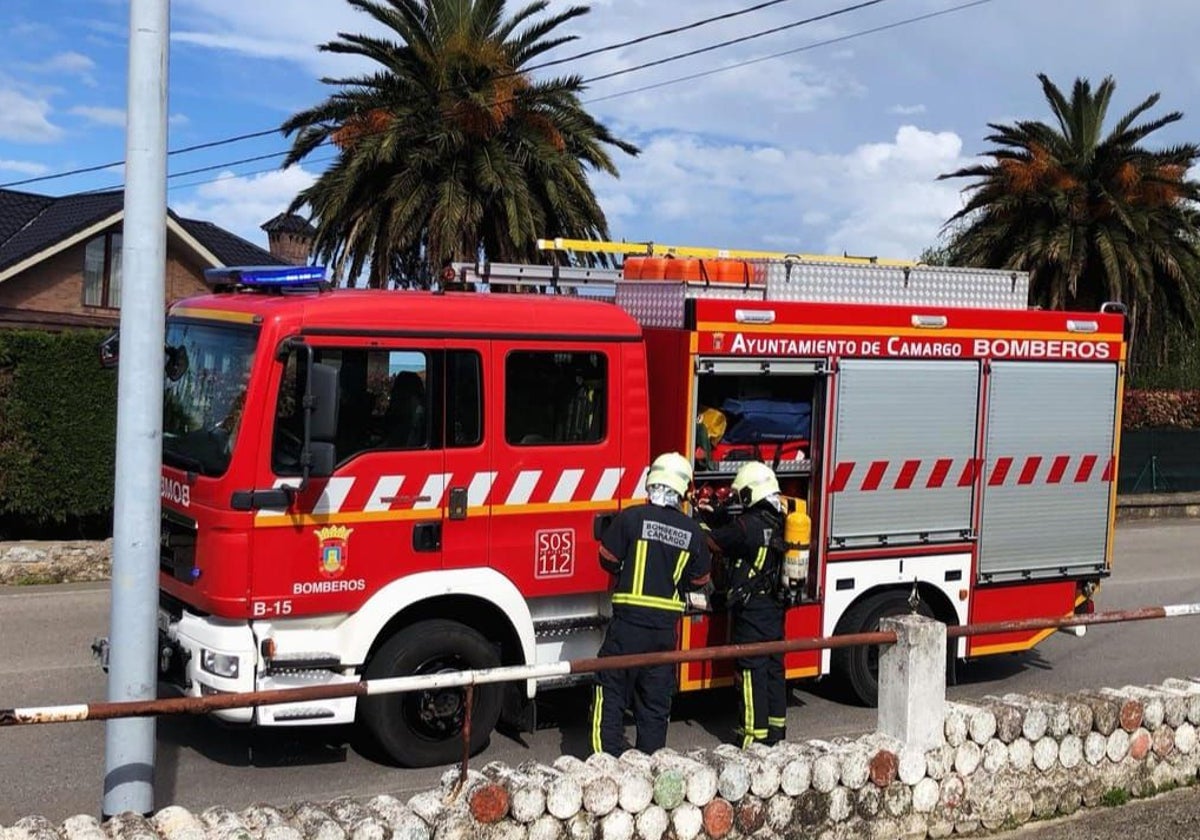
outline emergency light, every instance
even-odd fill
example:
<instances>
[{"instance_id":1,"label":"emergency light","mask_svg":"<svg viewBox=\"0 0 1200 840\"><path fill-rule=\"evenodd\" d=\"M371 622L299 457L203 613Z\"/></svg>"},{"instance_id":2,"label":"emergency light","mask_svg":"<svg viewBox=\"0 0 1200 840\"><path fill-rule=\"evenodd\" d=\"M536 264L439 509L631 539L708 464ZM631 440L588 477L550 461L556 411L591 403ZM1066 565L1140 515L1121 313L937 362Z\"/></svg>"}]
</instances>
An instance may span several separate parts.
<instances>
[{"instance_id":1,"label":"emergency light","mask_svg":"<svg viewBox=\"0 0 1200 840\"><path fill-rule=\"evenodd\" d=\"M308 289L317 289L325 286L326 270L324 266L241 266L233 267L210 268L204 271L205 281L211 288L237 288L268 291L278 291Z\"/></svg>"}]
</instances>

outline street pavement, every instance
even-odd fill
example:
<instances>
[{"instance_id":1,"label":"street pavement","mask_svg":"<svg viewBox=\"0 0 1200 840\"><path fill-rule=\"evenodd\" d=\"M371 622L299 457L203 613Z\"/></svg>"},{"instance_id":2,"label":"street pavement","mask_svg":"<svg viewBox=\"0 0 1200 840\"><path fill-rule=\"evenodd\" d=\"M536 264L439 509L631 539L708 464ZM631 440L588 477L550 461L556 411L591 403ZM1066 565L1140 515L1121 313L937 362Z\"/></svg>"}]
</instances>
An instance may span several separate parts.
<instances>
[{"instance_id":1,"label":"street pavement","mask_svg":"<svg viewBox=\"0 0 1200 840\"><path fill-rule=\"evenodd\" d=\"M998 840L1194 840L1200 836L1200 788L1193 787L1144 800L1134 801L1118 807L1103 807L1080 812L1069 818L1028 824L1020 829L997 836Z\"/></svg>"}]
</instances>

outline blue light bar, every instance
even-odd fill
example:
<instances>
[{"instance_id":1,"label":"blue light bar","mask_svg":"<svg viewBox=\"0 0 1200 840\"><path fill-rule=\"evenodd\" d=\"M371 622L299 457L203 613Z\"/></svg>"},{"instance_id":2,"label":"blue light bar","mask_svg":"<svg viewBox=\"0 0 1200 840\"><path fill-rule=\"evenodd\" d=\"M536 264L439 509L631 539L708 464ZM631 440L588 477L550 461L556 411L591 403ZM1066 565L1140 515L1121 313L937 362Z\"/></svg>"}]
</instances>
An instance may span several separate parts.
<instances>
[{"instance_id":1,"label":"blue light bar","mask_svg":"<svg viewBox=\"0 0 1200 840\"><path fill-rule=\"evenodd\" d=\"M324 282L326 278L326 269L322 266L242 266L238 267L209 268L204 271L205 280L209 286L234 286L267 288L312 287Z\"/></svg>"}]
</instances>

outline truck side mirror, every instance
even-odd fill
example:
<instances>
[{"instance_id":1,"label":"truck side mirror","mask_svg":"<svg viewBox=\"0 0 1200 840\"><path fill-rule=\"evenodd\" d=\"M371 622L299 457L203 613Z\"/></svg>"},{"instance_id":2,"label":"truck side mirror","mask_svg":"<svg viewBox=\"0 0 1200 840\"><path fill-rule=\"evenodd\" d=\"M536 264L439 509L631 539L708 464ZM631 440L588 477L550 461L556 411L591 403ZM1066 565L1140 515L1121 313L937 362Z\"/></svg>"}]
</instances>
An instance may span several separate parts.
<instances>
[{"instance_id":1,"label":"truck side mirror","mask_svg":"<svg viewBox=\"0 0 1200 840\"><path fill-rule=\"evenodd\" d=\"M339 370L331 365L317 362L312 365L310 384L311 388L312 410L310 421L310 439L314 442L332 443L336 436L338 420L339 398ZM316 462L314 445L314 467Z\"/></svg>"},{"instance_id":2,"label":"truck side mirror","mask_svg":"<svg viewBox=\"0 0 1200 840\"><path fill-rule=\"evenodd\" d=\"M309 446L309 454L310 458L308 470L308 476L315 478L321 478L331 476L336 468L336 446L331 442L322 442L314 441Z\"/></svg>"}]
</instances>

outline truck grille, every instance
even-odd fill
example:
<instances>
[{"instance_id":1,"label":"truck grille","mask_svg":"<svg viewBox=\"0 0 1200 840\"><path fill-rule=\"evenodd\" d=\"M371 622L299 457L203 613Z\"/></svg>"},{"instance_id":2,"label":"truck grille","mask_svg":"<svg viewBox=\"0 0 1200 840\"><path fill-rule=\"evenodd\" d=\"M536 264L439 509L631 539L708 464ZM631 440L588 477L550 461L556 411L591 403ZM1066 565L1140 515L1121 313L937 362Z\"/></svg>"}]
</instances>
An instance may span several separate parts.
<instances>
[{"instance_id":1,"label":"truck grille","mask_svg":"<svg viewBox=\"0 0 1200 840\"><path fill-rule=\"evenodd\" d=\"M160 570L174 578L189 584L194 583L196 532L197 527L195 521L170 511L164 511L162 517L160 544Z\"/></svg>"}]
</instances>

